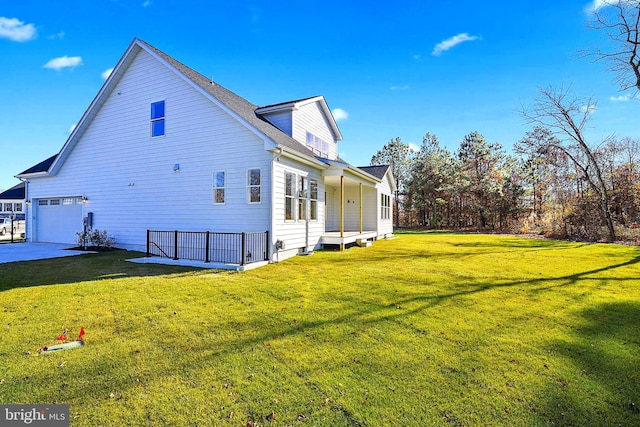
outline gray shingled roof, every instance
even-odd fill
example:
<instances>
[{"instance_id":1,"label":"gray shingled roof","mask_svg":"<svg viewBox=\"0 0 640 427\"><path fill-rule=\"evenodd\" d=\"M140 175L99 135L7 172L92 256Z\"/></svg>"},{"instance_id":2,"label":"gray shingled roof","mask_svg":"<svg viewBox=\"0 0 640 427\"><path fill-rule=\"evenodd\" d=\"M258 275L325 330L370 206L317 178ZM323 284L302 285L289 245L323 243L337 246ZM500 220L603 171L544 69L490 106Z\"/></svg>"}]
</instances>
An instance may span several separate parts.
<instances>
[{"instance_id":1,"label":"gray shingled roof","mask_svg":"<svg viewBox=\"0 0 640 427\"><path fill-rule=\"evenodd\" d=\"M381 180L382 180L384 176L389 168L389 165L378 165L374 166L365 166L357 167L360 169L372 175Z\"/></svg>"},{"instance_id":2,"label":"gray shingled roof","mask_svg":"<svg viewBox=\"0 0 640 427\"><path fill-rule=\"evenodd\" d=\"M19 200L25 198L25 183L21 182L13 187L0 193L0 200Z\"/></svg>"},{"instance_id":3,"label":"gray shingled roof","mask_svg":"<svg viewBox=\"0 0 640 427\"><path fill-rule=\"evenodd\" d=\"M209 78L190 68L142 40L137 40L173 66L192 81L205 91L217 99L259 131L278 144L292 149L312 158L316 158L315 154L304 145L298 142L257 114L256 111L260 107L251 103L243 98L214 82Z\"/></svg>"}]
</instances>

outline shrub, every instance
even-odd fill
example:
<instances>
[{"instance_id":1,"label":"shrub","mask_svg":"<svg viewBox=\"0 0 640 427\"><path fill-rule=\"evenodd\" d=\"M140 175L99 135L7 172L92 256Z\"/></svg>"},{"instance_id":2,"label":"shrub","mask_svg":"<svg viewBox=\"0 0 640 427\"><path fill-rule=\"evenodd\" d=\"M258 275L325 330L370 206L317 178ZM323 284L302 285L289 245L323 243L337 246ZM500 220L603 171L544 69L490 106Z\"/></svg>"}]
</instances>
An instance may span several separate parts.
<instances>
[{"instance_id":1,"label":"shrub","mask_svg":"<svg viewBox=\"0 0 640 427\"><path fill-rule=\"evenodd\" d=\"M113 248L115 244L115 240L113 236L109 236L106 230L101 231L97 229L93 229L76 233L78 245L84 247L90 247L98 249L109 249Z\"/></svg>"}]
</instances>

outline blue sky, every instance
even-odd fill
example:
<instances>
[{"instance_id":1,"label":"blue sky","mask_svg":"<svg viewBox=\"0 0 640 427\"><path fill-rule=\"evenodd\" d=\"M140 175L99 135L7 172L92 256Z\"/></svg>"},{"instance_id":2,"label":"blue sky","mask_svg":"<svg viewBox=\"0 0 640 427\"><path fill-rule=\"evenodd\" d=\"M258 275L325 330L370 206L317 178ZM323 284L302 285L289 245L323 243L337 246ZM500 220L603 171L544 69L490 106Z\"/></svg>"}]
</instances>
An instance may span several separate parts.
<instances>
[{"instance_id":1,"label":"blue sky","mask_svg":"<svg viewBox=\"0 0 640 427\"><path fill-rule=\"evenodd\" d=\"M397 135L406 142L419 145L425 133L437 134L442 144L454 151L464 136L475 130L508 149L531 128L518 113L521 106L531 104L540 86L569 84L576 95L593 98L597 103L588 136L596 143L607 135L640 137L640 102L633 93L620 93L606 65L579 58L578 51L599 42L602 36L587 28L588 10L595 0L479 1L462 0L373 2L369 1L263 1L235 2L176 0L103 0L31 1L0 0L0 144L3 160L0 169L0 190L19 182L12 176L58 152L103 83L105 72L114 66L133 38L137 36L259 106L323 94L335 114L344 137L339 154L353 165L367 165L377 150Z\"/></svg>"}]
</instances>

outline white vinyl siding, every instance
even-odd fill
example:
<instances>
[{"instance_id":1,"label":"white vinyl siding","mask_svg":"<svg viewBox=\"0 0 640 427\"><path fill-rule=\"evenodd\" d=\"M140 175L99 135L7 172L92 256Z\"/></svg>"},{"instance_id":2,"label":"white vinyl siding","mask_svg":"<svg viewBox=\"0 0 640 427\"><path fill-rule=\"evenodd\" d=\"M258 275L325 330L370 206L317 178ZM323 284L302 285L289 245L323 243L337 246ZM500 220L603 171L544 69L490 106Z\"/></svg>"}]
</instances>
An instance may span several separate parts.
<instances>
[{"instance_id":1,"label":"white vinyl siding","mask_svg":"<svg viewBox=\"0 0 640 427\"><path fill-rule=\"evenodd\" d=\"M312 250L317 246L324 231L324 182L321 176L321 171L307 168L288 159L282 158L280 162L274 162L274 187L276 191L276 203L274 207L275 222L274 235L285 242L285 246L290 255L296 255L297 251L305 248ZM308 222L303 219L297 221L298 199L298 177L304 177L307 182L314 180L318 182L318 205L317 220ZM293 215L291 220L287 220L287 206L285 195L287 191L287 173L292 180L292 195L290 204ZM280 254L282 259L285 254Z\"/></svg>"},{"instance_id":2,"label":"white vinyl siding","mask_svg":"<svg viewBox=\"0 0 640 427\"><path fill-rule=\"evenodd\" d=\"M263 180L271 166L272 155L264 150L264 141L173 71L142 50L135 57L118 83L117 89L105 101L55 176L32 179L29 185L29 197L33 199L70 194L85 194L89 200L84 209L94 212L94 228L105 230L116 238L116 246L145 251L146 229L162 230L178 228L187 231L203 230L237 232L265 231L270 229L270 203L247 204L247 167L260 168ZM149 105L163 98L171 108L171 132L167 132L161 143L149 137ZM212 171L225 170L225 204L212 209ZM271 200L271 186L262 184L261 200ZM173 172L173 165L180 163L180 173Z\"/></svg>"},{"instance_id":3,"label":"white vinyl siding","mask_svg":"<svg viewBox=\"0 0 640 427\"><path fill-rule=\"evenodd\" d=\"M292 136L292 112L289 110L272 113L264 114L263 117L287 135Z\"/></svg>"},{"instance_id":4,"label":"white vinyl siding","mask_svg":"<svg viewBox=\"0 0 640 427\"><path fill-rule=\"evenodd\" d=\"M307 133L310 133L322 141L327 142L327 151L319 150L318 154L333 160L337 159L337 147L336 138L322 108L318 102L314 102L309 104L304 105L297 110L292 112L293 116L293 138L306 146L307 144Z\"/></svg>"}]
</instances>

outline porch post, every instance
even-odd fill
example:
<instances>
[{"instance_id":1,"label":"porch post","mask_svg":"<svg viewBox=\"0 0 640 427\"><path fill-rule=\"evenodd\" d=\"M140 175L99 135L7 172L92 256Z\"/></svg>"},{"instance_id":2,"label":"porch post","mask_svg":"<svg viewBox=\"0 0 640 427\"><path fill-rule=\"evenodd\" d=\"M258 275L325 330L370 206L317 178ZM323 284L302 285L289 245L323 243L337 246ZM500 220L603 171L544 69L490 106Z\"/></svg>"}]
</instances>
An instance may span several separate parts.
<instances>
[{"instance_id":1,"label":"porch post","mask_svg":"<svg viewBox=\"0 0 640 427\"><path fill-rule=\"evenodd\" d=\"M342 252L345 248L343 237L344 239L344 176L340 176L340 236L341 238L340 249Z\"/></svg>"},{"instance_id":2,"label":"porch post","mask_svg":"<svg viewBox=\"0 0 640 427\"><path fill-rule=\"evenodd\" d=\"M360 205L359 210L359 223L360 227L359 231L361 235L363 232L363 185L361 182L359 185L359 201Z\"/></svg>"}]
</instances>

